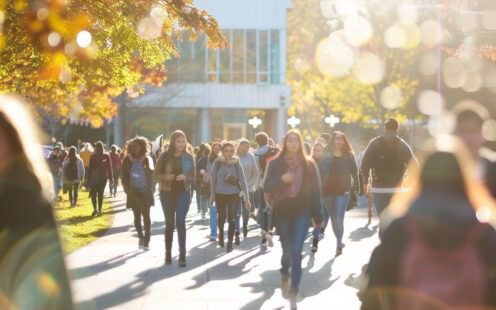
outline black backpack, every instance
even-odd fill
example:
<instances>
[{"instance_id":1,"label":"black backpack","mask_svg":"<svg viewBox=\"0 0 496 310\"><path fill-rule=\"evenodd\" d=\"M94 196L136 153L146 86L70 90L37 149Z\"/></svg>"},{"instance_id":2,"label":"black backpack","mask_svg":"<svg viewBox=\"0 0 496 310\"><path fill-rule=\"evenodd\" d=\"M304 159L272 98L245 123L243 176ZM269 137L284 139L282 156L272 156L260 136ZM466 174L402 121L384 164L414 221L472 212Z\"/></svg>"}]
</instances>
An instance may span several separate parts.
<instances>
[{"instance_id":1,"label":"black backpack","mask_svg":"<svg viewBox=\"0 0 496 310\"><path fill-rule=\"evenodd\" d=\"M74 161L69 160L69 162L67 166L65 168L65 176L67 180L77 180L78 178L77 160L72 160Z\"/></svg>"},{"instance_id":2,"label":"black backpack","mask_svg":"<svg viewBox=\"0 0 496 310\"><path fill-rule=\"evenodd\" d=\"M373 167L375 180L384 183L396 184L396 183L400 182L407 167L399 160L401 149L400 139L396 137L393 142L387 142L382 136L377 142L374 152L375 155L372 162L374 163Z\"/></svg>"}]
</instances>

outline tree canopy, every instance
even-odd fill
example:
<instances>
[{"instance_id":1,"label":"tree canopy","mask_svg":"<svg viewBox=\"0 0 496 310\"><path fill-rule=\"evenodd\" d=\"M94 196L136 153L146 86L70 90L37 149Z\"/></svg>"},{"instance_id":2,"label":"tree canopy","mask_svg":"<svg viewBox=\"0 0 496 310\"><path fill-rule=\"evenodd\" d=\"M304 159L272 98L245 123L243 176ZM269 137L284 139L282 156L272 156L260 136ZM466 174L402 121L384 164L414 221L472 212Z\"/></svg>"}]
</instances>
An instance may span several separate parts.
<instances>
[{"instance_id":1,"label":"tree canopy","mask_svg":"<svg viewBox=\"0 0 496 310\"><path fill-rule=\"evenodd\" d=\"M148 83L159 87L166 79L165 62L172 57L179 57L173 38L187 30L192 41L201 33L206 33L210 47L225 47L227 43L215 19L203 10L195 8L190 0L56 0L49 1L37 0L0 0L0 92L17 94L25 98L41 113L46 113L65 120L84 120L97 127L116 113L116 106L112 99L127 90L130 95L138 95L144 92L143 84Z\"/></svg>"}]
</instances>

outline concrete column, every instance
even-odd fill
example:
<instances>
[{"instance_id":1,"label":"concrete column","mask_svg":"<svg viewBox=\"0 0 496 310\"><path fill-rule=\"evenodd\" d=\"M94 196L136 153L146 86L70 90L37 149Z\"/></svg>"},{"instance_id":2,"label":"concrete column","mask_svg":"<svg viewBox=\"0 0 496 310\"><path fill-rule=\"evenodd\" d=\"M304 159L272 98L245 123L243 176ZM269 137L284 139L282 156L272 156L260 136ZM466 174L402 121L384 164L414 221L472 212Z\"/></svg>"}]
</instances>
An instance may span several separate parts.
<instances>
[{"instance_id":1,"label":"concrete column","mask_svg":"<svg viewBox=\"0 0 496 310\"><path fill-rule=\"evenodd\" d=\"M275 138L276 143L281 143L283 137L287 131L288 128L287 123L287 111L286 107L282 107L277 110L276 132Z\"/></svg>"},{"instance_id":2,"label":"concrete column","mask_svg":"<svg viewBox=\"0 0 496 310\"><path fill-rule=\"evenodd\" d=\"M200 143L210 141L211 137L211 129L210 112L209 108L201 108L200 111L200 124L198 127L199 132L198 133L198 138Z\"/></svg>"},{"instance_id":3,"label":"concrete column","mask_svg":"<svg viewBox=\"0 0 496 310\"><path fill-rule=\"evenodd\" d=\"M119 107L119 110L116 115L112 121L114 129L113 131L114 137L114 144L121 147L123 146L122 133L121 117L120 112L121 112Z\"/></svg>"}]
</instances>

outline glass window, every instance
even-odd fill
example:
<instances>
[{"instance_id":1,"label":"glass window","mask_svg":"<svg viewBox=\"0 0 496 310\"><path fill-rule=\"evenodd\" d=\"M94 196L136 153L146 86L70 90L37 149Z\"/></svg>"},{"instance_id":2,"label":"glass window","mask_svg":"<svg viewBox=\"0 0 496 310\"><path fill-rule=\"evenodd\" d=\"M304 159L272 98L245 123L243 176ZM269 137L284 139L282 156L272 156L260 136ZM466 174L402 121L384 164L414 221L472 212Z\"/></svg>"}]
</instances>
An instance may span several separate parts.
<instances>
[{"instance_id":1,"label":"glass window","mask_svg":"<svg viewBox=\"0 0 496 310\"><path fill-rule=\"evenodd\" d=\"M257 36L255 30L247 30L246 33L246 83L256 83L257 81L256 73L257 67Z\"/></svg>"},{"instance_id":2,"label":"glass window","mask_svg":"<svg viewBox=\"0 0 496 310\"><path fill-rule=\"evenodd\" d=\"M219 66L220 71L220 75L219 79L220 83L230 83L230 76L231 72L230 63L230 55L231 49L229 48L225 48L220 50L219 51L220 62ZM229 42L233 41L230 39L230 35L231 31L226 30L224 31L223 31L226 38L228 38Z\"/></svg>"},{"instance_id":3,"label":"glass window","mask_svg":"<svg viewBox=\"0 0 496 310\"><path fill-rule=\"evenodd\" d=\"M244 83L244 61L245 57L244 52L244 30L233 30L233 38L231 42L232 54L232 83Z\"/></svg>"},{"instance_id":4,"label":"glass window","mask_svg":"<svg viewBox=\"0 0 496 310\"><path fill-rule=\"evenodd\" d=\"M205 52L206 42L205 35L201 35L196 42L193 43L193 48L192 71L192 82L205 82Z\"/></svg>"},{"instance_id":5,"label":"glass window","mask_svg":"<svg viewBox=\"0 0 496 310\"><path fill-rule=\"evenodd\" d=\"M259 63L258 72L258 82L261 83L268 83L269 60L268 41L268 31L260 31L259 34L259 42L258 46L259 54L258 65Z\"/></svg>"},{"instance_id":6,"label":"glass window","mask_svg":"<svg viewBox=\"0 0 496 310\"><path fill-rule=\"evenodd\" d=\"M270 33L270 60L271 83L274 84L279 84L280 82L280 50L279 35L279 31L277 30L272 30Z\"/></svg>"},{"instance_id":7,"label":"glass window","mask_svg":"<svg viewBox=\"0 0 496 310\"><path fill-rule=\"evenodd\" d=\"M218 68L217 64L218 60L218 50L216 49L207 49L208 57L208 65L207 71L208 69L207 76L208 82L218 82Z\"/></svg>"}]
</instances>

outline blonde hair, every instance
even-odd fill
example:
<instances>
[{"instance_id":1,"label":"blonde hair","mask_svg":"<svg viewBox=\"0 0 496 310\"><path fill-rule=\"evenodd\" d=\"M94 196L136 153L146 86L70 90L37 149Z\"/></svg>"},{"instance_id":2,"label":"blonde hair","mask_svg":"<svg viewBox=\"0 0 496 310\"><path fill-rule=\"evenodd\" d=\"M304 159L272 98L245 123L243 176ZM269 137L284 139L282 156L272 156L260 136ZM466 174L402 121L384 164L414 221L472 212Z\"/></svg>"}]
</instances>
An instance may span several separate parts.
<instances>
[{"instance_id":1,"label":"blonde hair","mask_svg":"<svg viewBox=\"0 0 496 310\"><path fill-rule=\"evenodd\" d=\"M41 132L33 118L30 112L22 102L17 98L12 96L0 95L0 113L7 123L7 126L11 126L18 136L9 138L16 139L21 149L19 154L15 156L20 156L19 160L26 165L27 169L33 174L39 183L42 195L48 200L52 200L54 196L53 189L53 180L48 168L42 151L41 144L42 139Z\"/></svg>"},{"instance_id":2,"label":"blonde hair","mask_svg":"<svg viewBox=\"0 0 496 310\"><path fill-rule=\"evenodd\" d=\"M406 183L410 190L398 193L394 195L388 208L381 215L381 222L383 226L387 226L395 219L404 216L412 205L415 200L420 196L422 189L421 175L426 164L434 154L440 152L452 154L456 160L461 172L463 180L463 187L468 200L475 210L479 221L487 222L496 228L496 210L494 201L489 192L481 180L476 177L477 164L464 145L459 139L453 136L441 136L441 137L430 139L421 150L418 158L419 166L412 160L408 168L408 177Z\"/></svg>"}]
</instances>

